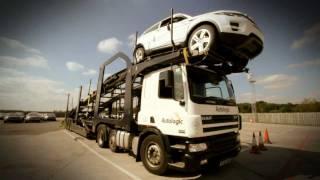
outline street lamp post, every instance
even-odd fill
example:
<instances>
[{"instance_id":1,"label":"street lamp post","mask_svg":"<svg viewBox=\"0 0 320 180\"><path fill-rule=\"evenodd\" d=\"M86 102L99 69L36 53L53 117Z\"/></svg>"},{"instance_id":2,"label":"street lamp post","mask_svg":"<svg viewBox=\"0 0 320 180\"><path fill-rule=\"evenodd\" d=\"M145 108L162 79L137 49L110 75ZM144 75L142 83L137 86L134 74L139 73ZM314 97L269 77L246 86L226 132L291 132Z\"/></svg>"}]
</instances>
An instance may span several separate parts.
<instances>
[{"instance_id":1,"label":"street lamp post","mask_svg":"<svg viewBox=\"0 0 320 180\"><path fill-rule=\"evenodd\" d=\"M251 103L251 108L252 112L253 122L258 122L258 119L256 105L256 96L255 83L256 81L253 76L252 73L247 73L247 78L249 82L251 85L252 90Z\"/></svg>"}]
</instances>

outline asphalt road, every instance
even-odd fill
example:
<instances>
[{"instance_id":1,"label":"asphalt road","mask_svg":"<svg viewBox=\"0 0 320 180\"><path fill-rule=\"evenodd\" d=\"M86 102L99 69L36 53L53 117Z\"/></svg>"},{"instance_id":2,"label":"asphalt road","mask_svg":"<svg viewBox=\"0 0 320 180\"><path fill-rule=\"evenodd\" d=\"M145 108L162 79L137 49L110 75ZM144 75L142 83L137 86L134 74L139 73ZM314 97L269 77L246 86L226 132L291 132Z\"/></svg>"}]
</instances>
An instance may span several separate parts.
<instances>
[{"instance_id":1,"label":"asphalt road","mask_svg":"<svg viewBox=\"0 0 320 180\"><path fill-rule=\"evenodd\" d=\"M146 171L141 162L135 162L134 158L125 153L113 153L108 149L102 149L98 147L94 140L89 140L65 130L60 127L60 121L54 122L33 123L23 124L4 124L0 120L0 179L118 179L223 179L320 179L320 128L314 127L251 123L244 123L241 133L242 151L239 156L234 159L231 164L222 167L219 171L215 171L210 168L197 174L191 174L170 170L166 176L156 176ZM252 132L264 131L268 127L270 137L273 144L267 145L268 151L264 151L259 155L249 153L250 145L252 138Z\"/></svg>"}]
</instances>

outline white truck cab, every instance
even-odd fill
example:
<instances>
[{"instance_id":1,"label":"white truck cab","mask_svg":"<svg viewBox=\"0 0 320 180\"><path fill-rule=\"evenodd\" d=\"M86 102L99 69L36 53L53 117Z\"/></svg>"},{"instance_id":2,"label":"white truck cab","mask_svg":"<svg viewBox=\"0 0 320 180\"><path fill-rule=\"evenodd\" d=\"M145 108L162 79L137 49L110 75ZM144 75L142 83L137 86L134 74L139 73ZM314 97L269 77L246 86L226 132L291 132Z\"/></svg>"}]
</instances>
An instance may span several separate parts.
<instances>
[{"instance_id":1,"label":"white truck cab","mask_svg":"<svg viewBox=\"0 0 320 180\"><path fill-rule=\"evenodd\" d=\"M198 169L201 165L210 161L220 162L223 160L231 158L239 153L240 149L240 144L239 131L241 128L241 120L235 100L233 88L231 82L225 75L221 75L204 67L199 67L190 65L182 64L161 69L150 73L144 76L141 97L141 105L137 120L138 125L144 127L157 129L167 142L167 148L171 154L170 159L173 163L178 162L187 170Z\"/></svg>"},{"instance_id":2,"label":"white truck cab","mask_svg":"<svg viewBox=\"0 0 320 180\"><path fill-rule=\"evenodd\" d=\"M236 106L234 94L231 82L224 76L219 75L213 71L203 68L182 64L175 66L165 68L148 74L144 77L142 90L140 111L138 115L138 124L157 127L163 134L182 137L193 138L217 135L232 132L238 133L239 125L238 107ZM224 118L219 121L215 116Z\"/></svg>"}]
</instances>

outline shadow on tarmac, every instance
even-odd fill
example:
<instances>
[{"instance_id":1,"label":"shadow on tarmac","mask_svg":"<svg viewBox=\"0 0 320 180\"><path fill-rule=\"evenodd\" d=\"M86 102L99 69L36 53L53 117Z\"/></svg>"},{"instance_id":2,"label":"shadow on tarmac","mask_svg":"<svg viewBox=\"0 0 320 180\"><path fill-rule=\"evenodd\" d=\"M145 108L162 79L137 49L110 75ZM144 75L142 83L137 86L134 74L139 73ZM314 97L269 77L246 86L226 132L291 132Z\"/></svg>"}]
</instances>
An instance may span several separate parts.
<instances>
[{"instance_id":1,"label":"shadow on tarmac","mask_svg":"<svg viewBox=\"0 0 320 180\"><path fill-rule=\"evenodd\" d=\"M320 152L312 152L304 150L300 150L284 148L280 147L272 147L268 146L268 151L263 151L259 154L252 154L247 150L240 153L238 157L233 160L232 163L220 168L219 170L211 170L210 168L202 172L201 176L196 179L210 179L214 178L225 179L286 179L295 178L306 179L319 178L320 176L319 166L320 162Z\"/></svg>"}]
</instances>

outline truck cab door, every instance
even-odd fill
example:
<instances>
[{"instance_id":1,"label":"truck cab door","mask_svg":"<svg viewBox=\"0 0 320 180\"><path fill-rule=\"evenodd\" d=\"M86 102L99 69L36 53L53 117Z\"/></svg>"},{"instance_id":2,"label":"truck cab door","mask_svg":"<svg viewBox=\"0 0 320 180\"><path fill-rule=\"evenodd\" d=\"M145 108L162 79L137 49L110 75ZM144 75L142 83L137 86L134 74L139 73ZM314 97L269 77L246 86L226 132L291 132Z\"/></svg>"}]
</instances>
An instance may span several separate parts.
<instances>
[{"instance_id":1,"label":"truck cab door","mask_svg":"<svg viewBox=\"0 0 320 180\"><path fill-rule=\"evenodd\" d=\"M144 82L143 87L141 98L141 108L138 117L138 125L156 126L161 132L168 135L172 135L181 136L181 132L185 132L185 127L186 123L183 118L186 117L186 110L185 105L180 102L184 102L184 85L182 75L183 77L182 68L174 68L171 70L171 68L168 68L164 71L152 74L151 74L144 78ZM168 77L172 77L173 81L167 81ZM167 73L166 71L173 71L172 73Z\"/></svg>"}]
</instances>

